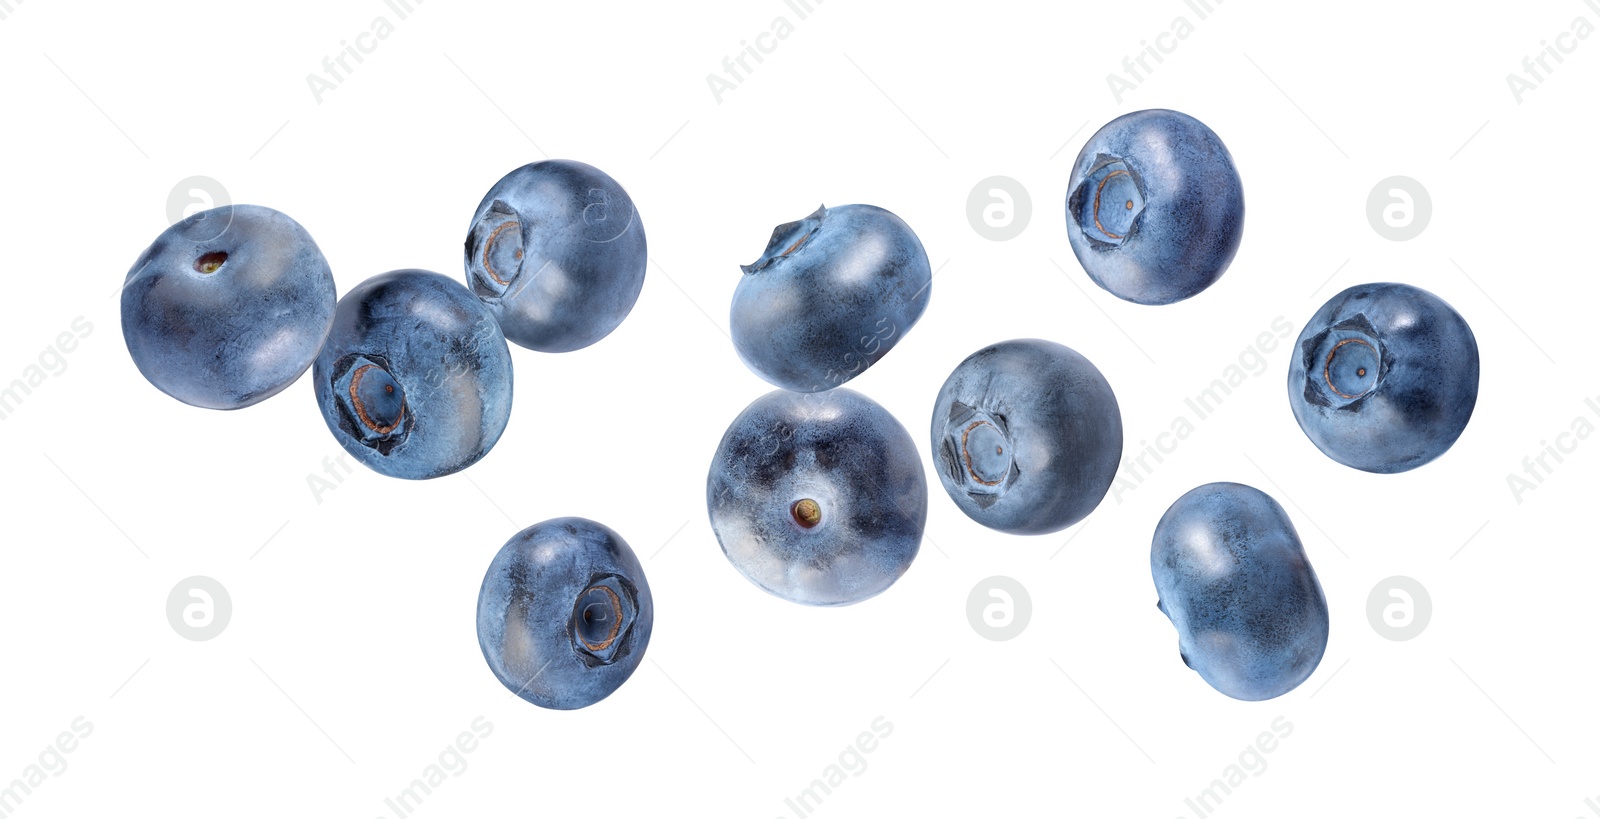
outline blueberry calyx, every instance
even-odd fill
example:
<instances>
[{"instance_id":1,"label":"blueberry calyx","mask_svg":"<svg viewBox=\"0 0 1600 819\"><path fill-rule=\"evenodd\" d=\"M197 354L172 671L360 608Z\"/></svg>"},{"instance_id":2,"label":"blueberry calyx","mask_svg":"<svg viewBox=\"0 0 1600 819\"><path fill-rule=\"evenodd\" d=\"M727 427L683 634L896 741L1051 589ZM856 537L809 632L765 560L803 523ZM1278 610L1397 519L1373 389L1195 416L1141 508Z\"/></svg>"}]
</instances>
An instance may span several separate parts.
<instances>
[{"instance_id":1,"label":"blueberry calyx","mask_svg":"<svg viewBox=\"0 0 1600 819\"><path fill-rule=\"evenodd\" d=\"M596 575L575 600L569 626L574 653L588 667L608 665L628 655L631 632L637 612L637 605L632 585L617 575Z\"/></svg>"},{"instance_id":2,"label":"blueberry calyx","mask_svg":"<svg viewBox=\"0 0 1600 819\"><path fill-rule=\"evenodd\" d=\"M518 213L503 201L496 200L474 226L468 237L467 242L472 288L480 297L495 298L504 294L521 273L526 253L524 245L523 221Z\"/></svg>"},{"instance_id":3,"label":"blueberry calyx","mask_svg":"<svg viewBox=\"0 0 1600 819\"><path fill-rule=\"evenodd\" d=\"M1141 176L1120 157L1100 155L1093 169L1073 193L1070 206L1084 234L1096 249L1105 250L1120 246L1136 234L1145 205L1144 186Z\"/></svg>"},{"instance_id":4,"label":"blueberry calyx","mask_svg":"<svg viewBox=\"0 0 1600 819\"><path fill-rule=\"evenodd\" d=\"M1309 404L1350 411L1357 410L1365 398L1377 390L1392 365L1378 334L1364 315L1358 315L1339 323L1306 340L1302 346L1302 361L1306 374L1304 393Z\"/></svg>"},{"instance_id":5,"label":"blueberry calyx","mask_svg":"<svg viewBox=\"0 0 1600 819\"><path fill-rule=\"evenodd\" d=\"M776 227L762 256L751 265L741 265L741 270L746 274L756 273L788 257L798 251L820 227L827 214L826 205L819 205L818 209L810 215L800 220L782 224Z\"/></svg>"},{"instance_id":6,"label":"blueberry calyx","mask_svg":"<svg viewBox=\"0 0 1600 819\"><path fill-rule=\"evenodd\" d=\"M793 503L790 510L793 519L798 525L805 529L815 528L821 521L821 508L818 502L810 498L804 498Z\"/></svg>"},{"instance_id":7,"label":"blueberry calyx","mask_svg":"<svg viewBox=\"0 0 1600 819\"><path fill-rule=\"evenodd\" d=\"M1013 456L1013 447L1004 416L954 402L951 407L940 455L943 467L961 488L983 509L996 502L1018 472Z\"/></svg>"},{"instance_id":8,"label":"blueberry calyx","mask_svg":"<svg viewBox=\"0 0 1600 819\"><path fill-rule=\"evenodd\" d=\"M356 354L345 358L334 369L333 391L340 429L364 445L386 455L408 436L410 414L407 407L405 390L381 357Z\"/></svg>"}]
</instances>

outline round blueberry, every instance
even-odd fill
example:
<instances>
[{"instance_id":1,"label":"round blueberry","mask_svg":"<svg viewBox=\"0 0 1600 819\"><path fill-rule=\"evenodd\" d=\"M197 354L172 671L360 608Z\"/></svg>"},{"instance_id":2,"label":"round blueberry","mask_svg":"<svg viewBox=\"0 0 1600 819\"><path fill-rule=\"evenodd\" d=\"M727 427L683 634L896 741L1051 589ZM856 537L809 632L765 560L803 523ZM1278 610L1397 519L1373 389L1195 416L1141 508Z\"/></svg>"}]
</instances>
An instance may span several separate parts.
<instances>
[{"instance_id":1,"label":"round blueberry","mask_svg":"<svg viewBox=\"0 0 1600 819\"><path fill-rule=\"evenodd\" d=\"M1179 112L1159 109L1134 112L1111 121L1090 138L1076 159L1066 202L1068 237L1074 253L1092 280L1119 298L1141 304L1169 304L1188 298L1210 286L1224 273L1238 250L1244 221L1244 197L1233 159L1219 137L1200 121Z\"/></svg>"},{"instance_id":2,"label":"round blueberry","mask_svg":"<svg viewBox=\"0 0 1600 819\"><path fill-rule=\"evenodd\" d=\"M498 440L509 418L512 395L512 362L500 329L486 308L457 282L439 274L420 270L399 270L373 277L350 291L338 303L332 330L315 362L313 378L323 418L339 443L362 463L382 474L407 479L433 478L459 471L481 459Z\"/></svg>"},{"instance_id":3,"label":"round blueberry","mask_svg":"<svg viewBox=\"0 0 1600 819\"><path fill-rule=\"evenodd\" d=\"M743 268L744 275L735 289L731 310L731 333L738 356L754 373L772 384L795 392L818 392L841 385L866 370L892 349L920 318L928 304L932 274L925 251L911 227L889 211L869 205L849 205L832 208L821 207L807 218L777 226L762 257Z\"/></svg>"},{"instance_id":4,"label":"round blueberry","mask_svg":"<svg viewBox=\"0 0 1600 819\"><path fill-rule=\"evenodd\" d=\"M477 631L481 650L492 672L506 687L525 700L545 708L568 710L590 706L615 692L636 670L648 645L653 625L653 603L644 573L632 549L614 530L593 521L574 516L545 521L524 529L504 545L492 561L481 586L477 608Z\"/></svg>"},{"instance_id":5,"label":"round blueberry","mask_svg":"<svg viewBox=\"0 0 1600 819\"><path fill-rule=\"evenodd\" d=\"M1342 464L1373 473L1396 473L1413 469L1442 455L1459 438L1472 414L1478 391L1479 359L1475 337L1464 319L1448 304L1430 292L1406 284L1378 283L1350 287L1323 305L1304 328L1294 348L1288 379L1289 402L1302 431L1325 455Z\"/></svg>"},{"instance_id":6,"label":"round blueberry","mask_svg":"<svg viewBox=\"0 0 1600 819\"><path fill-rule=\"evenodd\" d=\"M707 479L707 501L711 524L726 556L736 569L759 588L792 602L821 606L849 605L883 592L907 570L919 549L926 518L927 490L921 462L909 434L884 408L853 390L839 389L813 395L776 390L754 401L731 423L718 448Z\"/></svg>"},{"instance_id":7,"label":"round blueberry","mask_svg":"<svg viewBox=\"0 0 1600 819\"><path fill-rule=\"evenodd\" d=\"M1091 362L1068 347L1045 340L1023 339L994 344L969 356L948 377L937 397L930 429L936 472L950 497L970 518L992 529L1017 534L1047 534L1077 523L1093 511L1108 491L1121 459L1123 443L1120 409L1109 383Z\"/></svg>"},{"instance_id":8,"label":"round blueberry","mask_svg":"<svg viewBox=\"0 0 1600 819\"><path fill-rule=\"evenodd\" d=\"M590 346L612 332L629 314L641 291L648 261L644 229L630 196L616 181L595 167L571 160L548 160L520 167L497 182L478 206L464 247L467 285L488 305L509 341L542 352L566 352Z\"/></svg>"},{"instance_id":9,"label":"round blueberry","mask_svg":"<svg viewBox=\"0 0 1600 819\"><path fill-rule=\"evenodd\" d=\"M121 294L121 322L127 348L142 374L157 388L185 403L211 409L237 409L255 404L283 390L311 365L328 332L334 313L335 287L329 266L312 237L295 221L278 211L254 205L233 205L196 213L165 230L131 267Z\"/></svg>"},{"instance_id":10,"label":"round blueberry","mask_svg":"<svg viewBox=\"0 0 1600 819\"><path fill-rule=\"evenodd\" d=\"M1181 659L1217 691L1236 699L1254 701L1274 698L1293 690L1313 673L1325 651L1329 629L1329 614L1322 588L1290 519L1278 502L1255 488L1235 483L1210 483L1187 492L1166 511L1155 530L1150 561L1160 609L1178 630Z\"/></svg>"}]
</instances>

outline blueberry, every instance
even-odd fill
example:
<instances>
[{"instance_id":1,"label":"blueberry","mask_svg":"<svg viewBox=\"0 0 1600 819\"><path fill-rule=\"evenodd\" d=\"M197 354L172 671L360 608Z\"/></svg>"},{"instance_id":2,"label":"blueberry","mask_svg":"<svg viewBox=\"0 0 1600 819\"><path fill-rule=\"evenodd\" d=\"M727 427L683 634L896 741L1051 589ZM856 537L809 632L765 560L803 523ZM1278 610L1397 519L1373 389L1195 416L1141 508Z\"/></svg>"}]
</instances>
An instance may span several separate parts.
<instances>
[{"instance_id":1,"label":"blueberry","mask_svg":"<svg viewBox=\"0 0 1600 819\"><path fill-rule=\"evenodd\" d=\"M491 188L478 207L465 243L466 278L470 287L492 311L507 339L524 347L545 352L567 352L592 345L613 331L628 315L641 292L647 264L645 231L631 199L617 182L597 168L571 160L549 160L523 166L505 176Z\"/></svg>"},{"instance_id":2,"label":"blueberry","mask_svg":"<svg viewBox=\"0 0 1600 819\"><path fill-rule=\"evenodd\" d=\"M1068 236L1073 251L1093 282L1122 299L1142 304L1170 304L1196 295L1220 278L1238 251L1244 220L1244 193L1231 156L1219 137L1203 123L1180 112L1156 109L1133 112L1111 121L1090 138L1076 159L1066 202Z\"/></svg>"},{"instance_id":3,"label":"blueberry","mask_svg":"<svg viewBox=\"0 0 1600 819\"><path fill-rule=\"evenodd\" d=\"M753 372L776 386L799 392L816 392L839 386L867 369L890 351L921 317L928 303L932 273L921 243L908 225L889 211L869 205L849 205L832 208L822 207L805 219L777 226L762 257L743 268L744 275L736 287L731 308L731 332L737 354Z\"/></svg>"},{"instance_id":4,"label":"blueberry","mask_svg":"<svg viewBox=\"0 0 1600 819\"><path fill-rule=\"evenodd\" d=\"M196 213L169 227L133 264L121 294L121 321L127 348L142 374L159 389L184 403L211 409L236 409L253 405L283 390L309 368L328 332L334 311L335 287L329 266L312 237L290 217L266 207L237 204Z\"/></svg>"},{"instance_id":5,"label":"blueberry","mask_svg":"<svg viewBox=\"0 0 1600 819\"><path fill-rule=\"evenodd\" d=\"M821 606L851 605L886 590L906 571L919 550L926 518L927 490L921 462L910 436L885 408L853 390L839 389L815 395L776 390L754 401L734 421L721 440L707 478L707 501L711 524L726 556L736 569L759 588L792 602Z\"/></svg>"},{"instance_id":6,"label":"blueberry","mask_svg":"<svg viewBox=\"0 0 1600 819\"><path fill-rule=\"evenodd\" d=\"M464 469L482 458L498 440L509 418L512 396L512 364L507 344L489 310L457 282L440 274L419 270L399 270L372 277L339 300L331 332L315 363L313 374L317 399L327 425L341 445L365 465L387 476L412 479L435 478Z\"/></svg>"},{"instance_id":7,"label":"blueberry","mask_svg":"<svg viewBox=\"0 0 1600 819\"><path fill-rule=\"evenodd\" d=\"M1411 470L1440 456L1459 438L1471 416L1478 392L1479 358L1474 334L1460 314L1436 295L1406 284L1374 283L1351 287L1325 303L1304 328L1295 346L1288 378L1289 403L1302 430L1323 453L1338 462L1364 471L1387 474Z\"/></svg>"},{"instance_id":8,"label":"blueberry","mask_svg":"<svg viewBox=\"0 0 1600 819\"><path fill-rule=\"evenodd\" d=\"M1254 701L1274 698L1291 691L1311 675L1324 655L1328 637L1329 615L1324 593L1290 519L1278 502L1256 488L1234 483L1210 483L1187 492L1165 512L1154 533L1150 561L1160 609L1177 629L1182 660L1216 690L1235 699Z\"/></svg>"},{"instance_id":9,"label":"blueberry","mask_svg":"<svg viewBox=\"0 0 1600 819\"><path fill-rule=\"evenodd\" d=\"M951 373L938 394L932 418L931 439L936 472L950 497L970 518L992 529L1017 534L1043 534L1057 531L1083 519L1101 502L1115 475L1124 445L1119 405L1108 382L1090 361L1066 346L1038 339L1020 339L993 344L969 356Z\"/></svg>"},{"instance_id":10,"label":"blueberry","mask_svg":"<svg viewBox=\"0 0 1600 819\"><path fill-rule=\"evenodd\" d=\"M540 522L521 531L503 546L492 561L482 583L477 606L477 630L480 647L492 672L506 687L525 700L545 708L568 710L589 706L611 695L635 672L647 649L653 626L653 603L645 575L632 549L614 530L593 521L574 516Z\"/></svg>"}]
</instances>

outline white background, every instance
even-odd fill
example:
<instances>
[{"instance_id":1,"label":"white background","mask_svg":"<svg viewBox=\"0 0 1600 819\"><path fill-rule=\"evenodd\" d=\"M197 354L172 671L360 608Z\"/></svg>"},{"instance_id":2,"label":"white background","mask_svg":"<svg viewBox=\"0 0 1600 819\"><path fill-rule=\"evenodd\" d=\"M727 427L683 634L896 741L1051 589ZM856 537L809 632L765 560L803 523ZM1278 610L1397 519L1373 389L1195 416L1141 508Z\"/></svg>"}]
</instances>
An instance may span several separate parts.
<instances>
[{"instance_id":1,"label":"white background","mask_svg":"<svg viewBox=\"0 0 1600 819\"><path fill-rule=\"evenodd\" d=\"M963 815L1179 816L1279 716L1294 729L1216 809L1216 816L1585 816L1600 793L1594 711L1597 442L1580 441L1535 489L1515 497L1506 480L1581 416L1598 426L1593 338L1596 91L1600 37L1588 37L1518 104L1505 78L1595 7L1536 1L1473 14L1454 4L1226 2L1203 22L1182 2L933 7L828 1L803 21L784 3L501 4L431 0L403 21L381 2L11 4L0 28L0 254L6 274L0 384L22 376L80 315L94 329L0 424L6 531L0 562L0 786L23 773L79 715L94 729L16 811L21 816L376 816L481 715L494 729L414 815L794 816L787 805L881 715L894 729L816 809L816 816ZM923 449L936 388L967 353L1008 337L1053 338L1094 360L1117 391L1133 456L1282 316L1296 334L1323 300L1360 281L1405 281L1441 295L1472 324L1483 358L1478 408L1458 445L1433 463L1401 476L1369 476L1325 459L1297 429L1286 400L1287 342L1139 483L1059 535L1015 538L978 527L949 503L931 470L927 541L909 573L881 597L841 610L804 609L744 582L721 555L704 510L704 474L724 427L768 386L741 366L725 333L732 289L775 225L808 214L820 203L886 206L916 228L937 272L927 313L890 355L849 385L888 406ZM308 376L266 403L236 413L191 409L141 378L120 337L117 289L134 258L167 224L167 198L180 179L203 174L238 201L287 211L320 242L342 294L367 276L406 266L461 276L461 244L478 198L506 171L549 156L589 161L619 179L638 203L652 260L639 304L619 330L589 350L550 356L514 347L517 390L509 429L486 459L461 475L415 484L356 469L318 499L307 482L341 451L320 421ZM1185 490L1218 479L1257 485L1288 508L1325 587L1333 623L1325 660L1304 686L1272 702L1230 701L1182 665L1149 576L1147 546L1160 513ZM1073 156L1093 131L1119 113L1173 107L1209 124L1233 151L1250 205L1241 252L1224 278L1194 299L1163 308L1123 303L1091 284L1068 248L1061 209ZM562 514L594 517L621 532L641 557L657 604L655 635L638 673L611 698L580 712L547 712L510 696L484 665L473 631L475 597L488 560L519 528ZM211 642L182 640L164 615L168 591L192 574L213 577L231 592L233 621ZM1432 193L1432 222L1416 240L1389 242L1367 222L1366 197L1380 178L1412 176ZM989 175L1011 176L1032 192L1032 222L1014 241L987 241L966 220L967 194ZM1390 575L1413 577L1432 594L1433 620L1416 640L1388 641L1367 621L1367 595ZM967 594L995 574L1029 589L1034 618L1018 639L992 643L967 623ZM781 16L795 29L719 104L705 79ZM381 15L396 28L319 104L306 80ZM1196 30L1119 101L1105 79L1182 15Z\"/></svg>"}]
</instances>

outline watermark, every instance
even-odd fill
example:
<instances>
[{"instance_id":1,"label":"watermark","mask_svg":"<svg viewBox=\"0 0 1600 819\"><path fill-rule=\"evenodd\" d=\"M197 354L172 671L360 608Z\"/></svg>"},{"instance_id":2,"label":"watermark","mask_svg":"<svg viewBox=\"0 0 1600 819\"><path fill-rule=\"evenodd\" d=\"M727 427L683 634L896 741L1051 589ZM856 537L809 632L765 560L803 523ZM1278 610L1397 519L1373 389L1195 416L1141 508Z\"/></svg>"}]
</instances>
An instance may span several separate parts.
<instances>
[{"instance_id":1,"label":"watermark","mask_svg":"<svg viewBox=\"0 0 1600 819\"><path fill-rule=\"evenodd\" d=\"M1011 577L993 576L980 581L968 595L966 607L969 623L980 636L993 641L1002 642L1015 638L1023 632L1031 619L1031 597L1021 583Z\"/></svg>"},{"instance_id":2,"label":"watermark","mask_svg":"<svg viewBox=\"0 0 1600 819\"><path fill-rule=\"evenodd\" d=\"M1286 717L1280 716L1271 721L1271 732L1263 731L1238 755L1237 760L1224 768L1221 775L1195 796L1186 798L1183 802L1196 819L1203 819L1215 812L1227 796L1251 778L1260 776L1268 769L1267 756L1277 749L1280 741L1293 733L1294 726ZM1176 819L1187 819L1186 815Z\"/></svg>"},{"instance_id":3,"label":"watermark","mask_svg":"<svg viewBox=\"0 0 1600 819\"><path fill-rule=\"evenodd\" d=\"M1154 436L1154 440L1140 439L1139 449L1123 458L1111 489L1114 500L1121 505L1125 494L1137 489L1167 457L1175 453L1180 444L1194 434L1199 423L1212 416L1227 398L1249 380L1264 373L1269 367L1268 355L1277 349L1281 340L1289 337L1295 331L1285 316L1277 316L1270 324L1270 331L1263 331L1206 388L1184 399L1186 411L1175 416L1166 429Z\"/></svg>"},{"instance_id":4,"label":"watermark","mask_svg":"<svg viewBox=\"0 0 1600 819\"><path fill-rule=\"evenodd\" d=\"M885 349L885 345L897 336L898 326L889 317L880 317L872 326L871 331L856 339L848 352L844 353L837 369L832 367L828 368L823 377L828 389L841 385L860 373L876 359Z\"/></svg>"},{"instance_id":5,"label":"watermark","mask_svg":"<svg viewBox=\"0 0 1600 819\"><path fill-rule=\"evenodd\" d=\"M76 350L80 342L93 333L94 325L81 315L70 322L68 331L61 332L38 354L36 361L25 366L19 377L0 387L0 421L8 420L27 399L50 378L60 376L68 369L68 355Z\"/></svg>"},{"instance_id":6,"label":"watermark","mask_svg":"<svg viewBox=\"0 0 1600 819\"><path fill-rule=\"evenodd\" d=\"M0 817L14 814L26 799L51 778L58 777L65 773L68 767L67 757L78 749L80 742L92 734L95 726L83 716L77 716L69 723L70 730L61 732L38 755L36 761L25 766L20 775L7 783L0 783Z\"/></svg>"},{"instance_id":7,"label":"watermark","mask_svg":"<svg viewBox=\"0 0 1600 819\"><path fill-rule=\"evenodd\" d=\"M1580 414L1572 419L1567 430L1554 435L1554 443L1547 439L1539 441L1540 450L1537 454L1523 457L1521 475L1513 471L1506 474L1506 483L1517 505L1523 504L1526 493L1537 490L1554 473L1556 468L1565 462L1566 457L1575 453L1581 443L1589 438L1597 429L1588 416ZM1600 418L1600 404L1595 397L1585 398L1585 406L1595 418Z\"/></svg>"},{"instance_id":8,"label":"watermark","mask_svg":"<svg viewBox=\"0 0 1600 819\"><path fill-rule=\"evenodd\" d=\"M1425 230L1431 218L1431 198L1424 186L1416 180L1405 176L1392 176L1378 182L1369 194L1366 205L1369 224L1381 236L1392 241L1406 241L1417 237Z\"/></svg>"},{"instance_id":9,"label":"watermark","mask_svg":"<svg viewBox=\"0 0 1600 819\"><path fill-rule=\"evenodd\" d=\"M733 55L725 56L722 62L722 73L709 73L705 80L716 104L722 104L727 93L735 90L748 80L758 66L797 30L796 23L781 15L772 20L767 29L751 38L740 41L740 50ZM783 0L784 4L800 22L805 21L824 0ZM755 61L755 67L750 64L751 60Z\"/></svg>"},{"instance_id":10,"label":"watermark","mask_svg":"<svg viewBox=\"0 0 1600 819\"><path fill-rule=\"evenodd\" d=\"M1566 56L1574 53L1582 41L1588 39L1596 30L1596 25L1584 16L1578 16L1567 27L1552 38L1540 40L1540 49L1533 54L1524 57L1521 64L1522 73L1512 72L1507 74L1506 81L1515 102L1521 106L1527 93L1535 90L1545 82L1565 60ZM1600 15L1600 0L1583 0L1584 4L1597 15Z\"/></svg>"},{"instance_id":11,"label":"watermark","mask_svg":"<svg viewBox=\"0 0 1600 819\"><path fill-rule=\"evenodd\" d=\"M1031 199L1025 187L1017 180L1004 176L991 176L977 183L969 194L966 204L966 211L969 223L979 235L992 241L1005 241L1016 238L1027 228L1031 217Z\"/></svg>"},{"instance_id":12,"label":"watermark","mask_svg":"<svg viewBox=\"0 0 1600 819\"><path fill-rule=\"evenodd\" d=\"M898 334L898 325L890 318L886 316L876 320L864 334L854 339L848 346L848 350L841 355L837 364L826 369L819 380L811 385L811 390L800 395L814 395L842 385L862 372L886 352L889 344Z\"/></svg>"},{"instance_id":13,"label":"watermark","mask_svg":"<svg viewBox=\"0 0 1600 819\"><path fill-rule=\"evenodd\" d=\"M201 175L196 175L180 180L170 192L166 205L166 214L169 224L174 224L196 213L206 210L231 205L231 199L225 187L216 179Z\"/></svg>"},{"instance_id":14,"label":"watermark","mask_svg":"<svg viewBox=\"0 0 1600 819\"><path fill-rule=\"evenodd\" d=\"M326 456L322 461L322 475L315 472L307 474L306 483L317 505L321 505L326 494L339 488L354 471L349 461L350 456L348 452L341 450L337 456Z\"/></svg>"},{"instance_id":15,"label":"watermark","mask_svg":"<svg viewBox=\"0 0 1600 819\"><path fill-rule=\"evenodd\" d=\"M1421 583L1412 578L1404 576L1392 576L1379 582L1370 593L1367 601L1366 610L1369 621L1375 631L1386 639L1399 642L1408 641L1420 635L1426 628L1431 618L1431 597Z\"/></svg>"},{"instance_id":16,"label":"watermark","mask_svg":"<svg viewBox=\"0 0 1600 819\"><path fill-rule=\"evenodd\" d=\"M817 810L825 799L850 778L858 777L868 769L867 756L878 748L881 740L891 735L895 727L884 716L874 717L870 725L871 731L863 731L837 755L837 760L828 764L817 778L795 796L784 798L784 805L792 812L776 819L804 818Z\"/></svg>"},{"instance_id":17,"label":"watermark","mask_svg":"<svg viewBox=\"0 0 1600 819\"><path fill-rule=\"evenodd\" d=\"M431 368L422 376L421 381L429 390L442 390L454 379L473 374L484 358L492 358L495 352L507 349L507 343L498 323L491 314L486 312L474 319L472 331L467 335L451 341L449 355L441 359L442 366Z\"/></svg>"},{"instance_id":18,"label":"watermark","mask_svg":"<svg viewBox=\"0 0 1600 819\"><path fill-rule=\"evenodd\" d=\"M1590 810L1595 816L1600 817L1600 795L1585 798L1584 802L1584 806ZM1576 819L1585 819L1585 817L1576 817Z\"/></svg>"},{"instance_id":19,"label":"watermark","mask_svg":"<svg viewBox=\"0 0 1600 819\"><path fill-rule=\"evenodd\" d=\"M173 587L166 600L166 613L170 624L176 633L188 640L200 642L211 640L223 633L232 618L231 597L221 583L206 576L192 576L181 581Z\"/></svg>"},{"instance_id":20,"label":"watermark","mask_svg":"<svg viewBox=\"0 0 1600 819\"><path fill-rule=\"evenodd\" d=\"M15 14L15 6L19 6L23 4L24 0L0 0L0 22L8 19Z\"/></svg>"},{"instance_id":21,"label":"watermark","mask_svg":"<svg viewBox=\"0 0 1600 819\"><path fill-rule=\"evenodd\" d=\"M487 738L493 733L494 727L484 716L477 716L470 724L471 731L462 731L438 755L436 761L428 764L416 778L394 796L386 797L383 803L390 813L381 815L375 819L403 819L415 812L432 793L450 778L461 776L468 768L467 756L479 749L480 741Z\"/></svg>"},{"instance_id":22,"label":"watermark","mask_svg":"<svg viewBox=\"0 0 1600 819\"><path fill-rule=\"evenodd\" d=\"M358 66L395 32L396 26L387 16L379 15L369 24L368 28L348 40L341 40L339 50L323 59L321 73L308 73L306 83L316 103L321 105L326 94L338 89L354 74L355 67L350 64L352 60ZM402 22L414 12L414 5L421 5L424 0L383 0L385 6Z\"/></svg>"},{"instance_id":23,"label":"watermark","mask_svg":"<svg viewBox=\"0 0 1600 819\"><path fill-rule=\"evenodd\" d=\"M1135 90L1150 78L1157 67L1197 30L1197 24L1183 14L1173 19L1166 30L1151 38L1139 40L1140 50L1131 56L1125 56L1122 62L1122 73L1107 74L1106 81L1115 101L1121 103L1125 94ZM1207 20L1224 0L1184 0L1184 3L1200 22Z\"/></svg>"}]
</instances>

